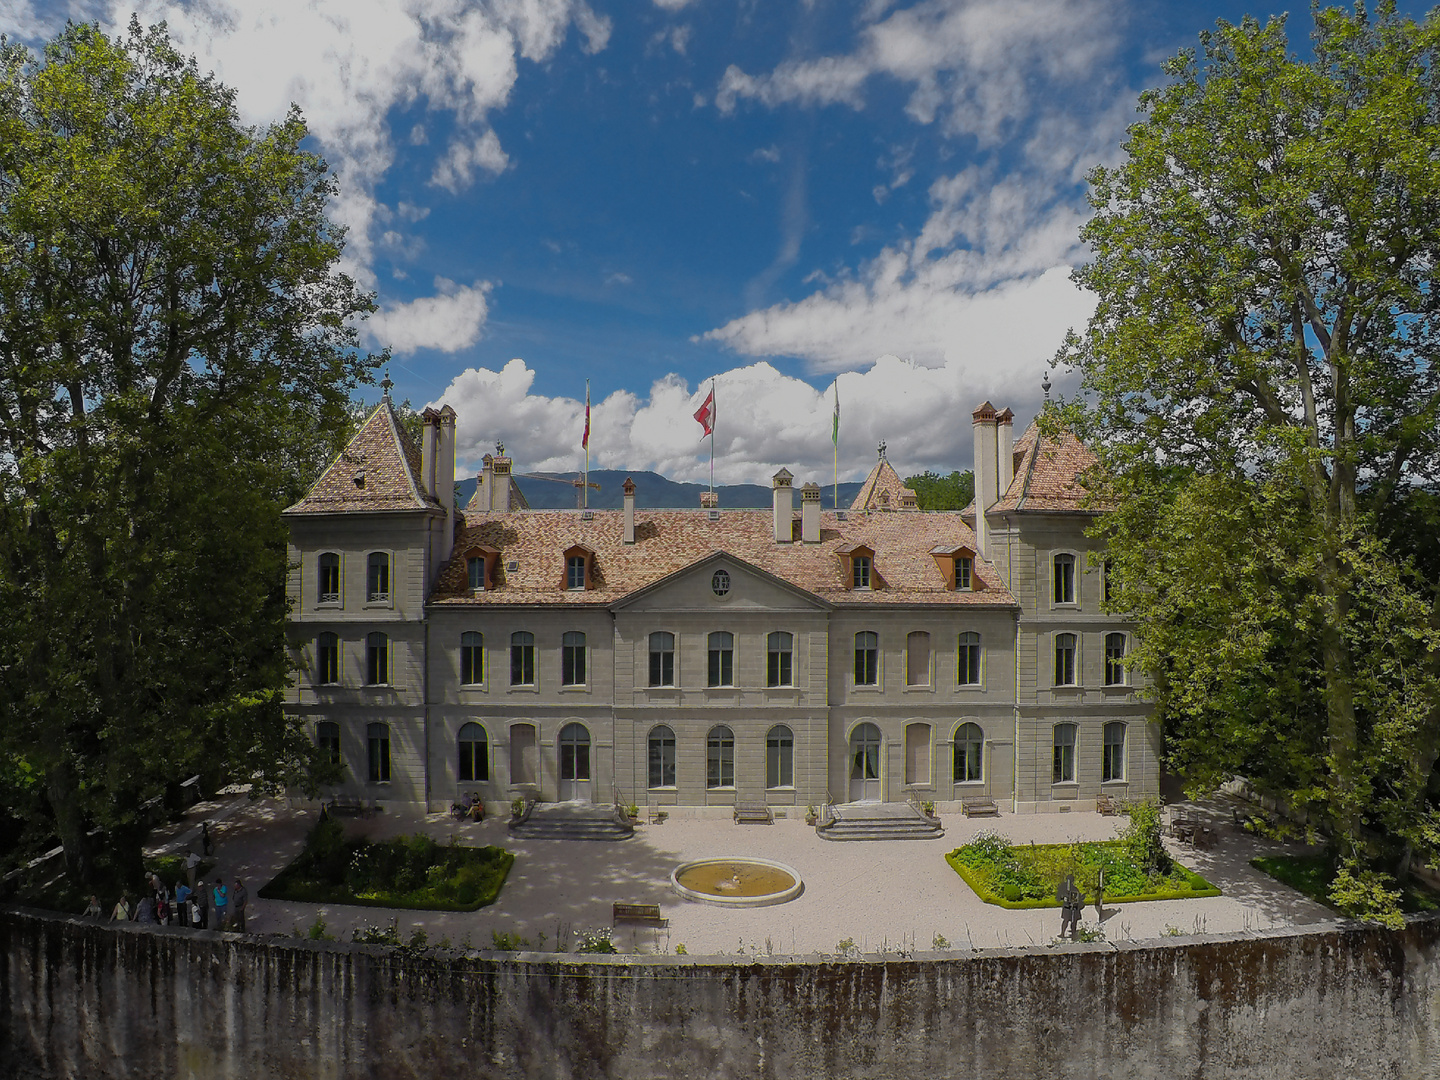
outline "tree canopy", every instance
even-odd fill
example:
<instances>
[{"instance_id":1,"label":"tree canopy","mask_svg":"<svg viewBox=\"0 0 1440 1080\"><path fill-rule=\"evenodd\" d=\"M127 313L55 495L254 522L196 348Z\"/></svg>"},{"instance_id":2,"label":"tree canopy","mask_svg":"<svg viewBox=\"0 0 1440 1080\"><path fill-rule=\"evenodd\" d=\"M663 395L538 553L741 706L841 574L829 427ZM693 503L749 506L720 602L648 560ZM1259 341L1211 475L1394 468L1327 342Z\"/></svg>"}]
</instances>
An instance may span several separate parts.
<instances>
[{"instance_id":1,"label":"tree canopy","mask_svg":"<svg viewBox=\"0 0 1440 1080\"><path fill-rule=\"evenodd\" d=\"M905 478L904 485L916 492L918 508L922 510L962 510L974 499L974 477L971 471L954 471L946 476L928 470L922 474Z\"/></svg>"},{"instance_id":2,"label":"tree canopy","mask_svg":"<svg viewBox=\"0 0 1440 1080\"><path fill-rule=\"evenodd\" d=\"M1084 336L1072 336L1057 359L1081 370L1083 391L1066 416L1099 454L1094 490L1117 509L1103 520L1117 608L1135 614L1142 632L1133 660L1152 676L1170 764L1199 789L1241 775L1288 799L1330 838L1340 869L1332 896L1350 911L1394 919L1393 880L1375 867L1404 876L1410 853L1440 838L1426 788L1440 749L1440 610L1434 570L1415 563L1436 520L1430 492L1440 479L1439 299L1432 280L1440 255L1440 22L1404 19L1386 2L1373 10L1315 9L1312 59L1300 60L1288 48L1285 19L1222 23L1164 66L1169 85L1143 94L1121 165L1090 174L1093 217L1082 233L1094 256L1074 277L1099 300Z\"/></svg>"},{"instance_id":3,"label":"tree canopy","mask_svg":"<svg viewBox=\"0 0 1440 1080\"><path fill-rule=\"evenodd\" d=\"M279 783L301 777L314 755L279 706L287 683L284 506L298 497L346 429L349 392L376 364L358 346L355 324L373 305L336 266L344 236L325 216L335 186L322 161L302 147L307 129L297 112L263 131L241 124L230 91L173 51L163 27L145 30L132 20L128 35L113 41L91 26L69 26L38 57L0 38L0 601L7 616L0 626L0 784L37 834L59 832L72 876L93 886L121 876L133 886L146 824L141 805L191 774Z\"/></svg>"}]
</instances>

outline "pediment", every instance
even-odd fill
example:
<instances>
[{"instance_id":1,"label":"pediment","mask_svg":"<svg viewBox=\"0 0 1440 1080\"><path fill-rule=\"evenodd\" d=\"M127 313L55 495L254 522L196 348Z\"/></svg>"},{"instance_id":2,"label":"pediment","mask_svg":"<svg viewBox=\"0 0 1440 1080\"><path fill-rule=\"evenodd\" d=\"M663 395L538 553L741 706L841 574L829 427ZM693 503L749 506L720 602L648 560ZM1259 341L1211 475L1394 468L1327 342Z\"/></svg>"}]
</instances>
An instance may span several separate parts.
<instances>
[{"instance_id":1,"label":"pediment","mask_svg":"<svg viewBox=\"0 0 1440 1080\"><path fill-rule=\"evenodd\" d=\"M631 593L611 606L612 610L701 611L726 609L752 611L777 610L828 610L832 605L821 598L737 557L722 551L713 553L684 568ZM723 595L717 595L716 586L726 584L715 580L718 574L724 574L729 581Z\"/></svg>"}]
</instances>

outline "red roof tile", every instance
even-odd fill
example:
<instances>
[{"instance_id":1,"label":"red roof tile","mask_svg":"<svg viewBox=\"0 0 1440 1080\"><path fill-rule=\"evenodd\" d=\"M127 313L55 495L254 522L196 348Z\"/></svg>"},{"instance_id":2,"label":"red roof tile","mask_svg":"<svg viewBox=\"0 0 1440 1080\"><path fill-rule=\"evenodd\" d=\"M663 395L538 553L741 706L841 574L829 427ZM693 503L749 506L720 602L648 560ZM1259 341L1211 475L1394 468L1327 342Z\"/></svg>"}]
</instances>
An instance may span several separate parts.
<instances>
[{"instance_id":1,"label":"red roof tile","mask_svg":"<svg viewBox=\"0 0 1440 1080\"><path fill-rule=\"evenodd\" d=\"M996 568L977 558L975 574L980 590L972 592L949 591L932 549L977 546L971 530L955 512L891 514L850 512L843 522L832 511L822 514L820 543L774 543L771 510L722 510L714 522L704 510L643 510L636 512L636 544L623 544L623 513L595 510L587 522L578 510L469 514L455 541L454 557L440 577L431 602L468 605L557 604L607 605L721 551L833 604L1015 605ZM464 558L480 545L500 550L495 589L471 596ZM873 569L882 586L869 592L848 590L849 564L837 549L864 544L875 551ZM592 588L583 592L563 589L564 551L580 543L594 551Z\"/></svg>"},{"instance_id":2,"label":"red roof tile","mask_svg":"<svg viewBox=\"0 0 1440 1080\"><path fill-rule=\"evenodd\" d=\"M1095 455L1072 433L1064 430L1053 436L1043 436L1035 422L1013 444L1016 461L1014 479L1004 496L992 507L990 511L1071 511L1092 512L1100 508L1085 503L1088 493L1078 478L1097 461Z\"/></svg>"},{"instance_id":3,"label":"red roof tile","mask_svg":"<svg viewBox=\"0 0 1440 1080\"><path fill-rule=\"evenodd\" d=\"M439 506L437 499L425 494L418 481L421 471L421 453L407 437L388 400L376 407L344 450L301 500L286 510L287 514L421 510Z\"/></svg>"},{"instance_id":4,"label":"red roof tile","mask_svg":"<svg viewBox=\"0 0 1440 1080\"><path fill-rule=\"evenodd\" d=\"M881 458L870 472L849 508L854 511L917 509L917 497L914 491L906 487L887 459Z\"/></svg>"}]
</instances>

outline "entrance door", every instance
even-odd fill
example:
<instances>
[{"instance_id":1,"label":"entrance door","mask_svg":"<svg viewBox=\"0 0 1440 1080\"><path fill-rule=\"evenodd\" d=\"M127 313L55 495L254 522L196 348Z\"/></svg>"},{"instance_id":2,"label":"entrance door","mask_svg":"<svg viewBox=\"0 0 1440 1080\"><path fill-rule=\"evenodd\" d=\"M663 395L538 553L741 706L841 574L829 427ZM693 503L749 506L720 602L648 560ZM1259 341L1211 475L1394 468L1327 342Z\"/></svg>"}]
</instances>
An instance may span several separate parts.
<instances>
[{"instance_id":1,"label":"entrance door","mask_svg":"<svg viewBox=\"0 0 1440 1080\"><path fill-rule=\"evenodd\" d=\"M881 798L880 777L880 732L874 724L864 723L853 730L850 742L850 753L851 765L849 787L849 798L851 802L866 801L877 801Z\"/></svg>"},{"instance_id":2,"label":"entrance door","mask_svg":"<svg viewBox=\"0 0 1440 1080\"><path fill-rule=\"evenodd\" d=\"M510 726L510 774L509 781L511 785L534 785L538 783L538 758L535 725L521 723Z\"/></svg>"},{"instance_id":3,"label":"entrance door","mask_svg":"<svg viewBox=\"0 0 1440 1080\"><path fill-rule=\"evenodd\" d=\"M586 727L577 723L571 723L561 730L559 742L559 801L591 802L591 788L590 737Z\"/></svg>"}]
</instances>

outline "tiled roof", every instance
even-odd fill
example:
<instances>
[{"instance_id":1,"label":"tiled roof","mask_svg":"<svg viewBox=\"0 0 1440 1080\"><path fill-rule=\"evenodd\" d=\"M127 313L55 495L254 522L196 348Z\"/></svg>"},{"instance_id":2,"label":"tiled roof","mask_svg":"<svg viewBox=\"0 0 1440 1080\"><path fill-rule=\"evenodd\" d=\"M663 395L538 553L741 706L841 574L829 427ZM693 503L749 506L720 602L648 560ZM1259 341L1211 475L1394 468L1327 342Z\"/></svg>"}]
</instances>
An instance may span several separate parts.
<instances>
[{"instance_id":1,"label":"tiled roof","mask_svg":"<svg viewBox=\"0 0 1440 1080\"><path fill-rule=\"evenodd\" d=\"M1095 455L1069 431L1062 431L1052 436L1043 436L1034 422L1014 444L1016 462L1014 478L1008 490L991 511L1095 511L1097 507L1085 503L1087 492L1079 480L1080 475L1097 461Z\"/></svg>"},{"instance_id":2,"label":"tiled roof","mask_svg":"<svg viewBox=\"0 0 1440 1080\"><path fill-rule=\"evenodd\" d=\"M916 493L905 486L887 459L881 458L867 477L852 503L850 508L857 511L886 509L890 510L917 509Z\"/></svg>"},{"instance_id":3,"label":"tiled roof","mask_svg":"<svg viewBox=\"0 0 1440 1080\"><path fill-rule=\"evenodd\" d=\"M406 435L387 399L381 402L365 421L345 449L301 500L286 510L286 514L419 510L438 506L437 500L425 494L418 480L421 473L421 453Z\"/></svg>"},{"instance_id":4,"label":"tiled roof","mask_svg":"<svg viewBox=\"0 0 1440 1080\"><path fill-rule=\"evenodd\" d=\"M713 522L704 510L637 511L634 545L623 544L623 512L595 510L587 522L577 510L470 515L456 538L454 557L440 577L431 602L462 605L573 604L605 606L721 551L834 604L1015 605L996 568L977 558L974 572L980 588L972 593L948 590L932 549L976 548L975 535L956 512L891 514L850 512L842 522L833 511L822 514L820 543L774 543L771 510L721 511ZM477 546L499 550L496 588L471 596L464 559ZM594 551L592 588L583 592L564 589L564 551L579 543ZM871 591L848 591L849 564L837 549L865 545L875 552L873 568L879 586Z\"/></svg>"}]
</instances>

